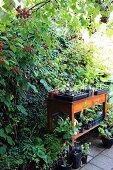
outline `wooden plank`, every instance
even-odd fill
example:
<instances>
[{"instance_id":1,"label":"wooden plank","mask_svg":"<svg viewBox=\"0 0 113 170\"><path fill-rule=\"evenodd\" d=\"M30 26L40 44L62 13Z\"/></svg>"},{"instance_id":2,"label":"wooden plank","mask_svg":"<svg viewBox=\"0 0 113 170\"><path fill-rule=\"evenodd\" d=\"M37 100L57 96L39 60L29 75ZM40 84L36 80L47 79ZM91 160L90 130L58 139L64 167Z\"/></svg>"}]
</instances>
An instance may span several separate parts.
<instances>
[{"instance_id":1,"label":"wooden plank","mask_svg":"<svg viewBox=\"0 0 113 170\"><path fill-rule=\"evenodd\" d=\"M85 131L83 133L79 133L73 137L75 138L73 139L76 139L87 133L93 129L99 126L99 124L96 125L87 130L83 130Z\"/></svg>"}]
</instances>

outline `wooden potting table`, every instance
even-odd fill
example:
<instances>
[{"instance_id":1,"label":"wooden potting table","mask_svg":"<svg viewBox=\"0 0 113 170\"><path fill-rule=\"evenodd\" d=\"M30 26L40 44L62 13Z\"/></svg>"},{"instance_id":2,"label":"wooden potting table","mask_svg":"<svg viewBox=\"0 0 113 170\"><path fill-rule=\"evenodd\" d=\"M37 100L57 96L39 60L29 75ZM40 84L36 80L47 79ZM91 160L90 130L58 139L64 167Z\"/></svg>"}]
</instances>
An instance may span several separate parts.
<instances>
[{"instance_id":1,"label":"wooden potting table","mask_svg":"<svg viewBox=\"0 0 113 170\"><path fill-rule=\"evenodd\" d=\"M57 99L58 98L48 98L47 101L47 105L48 121L48 127L49 131L52 131L53 129L53 113L63 112L69 115L72 122L72 128L74 131L74 121L75 115L76 113L91 107L101 104L103 105L103 117L106 117L106 109L107 97L108 93L106 91L105 93L98 95L94 95L90 97L89 97L79 100L71 102ZM84 134L97 127L99 125L96 125L91 128L87 130L86 129L83 133L79 133L73 137L75 138L73 139L76 139L83 135Z\"/></svg>"}]
</instances>

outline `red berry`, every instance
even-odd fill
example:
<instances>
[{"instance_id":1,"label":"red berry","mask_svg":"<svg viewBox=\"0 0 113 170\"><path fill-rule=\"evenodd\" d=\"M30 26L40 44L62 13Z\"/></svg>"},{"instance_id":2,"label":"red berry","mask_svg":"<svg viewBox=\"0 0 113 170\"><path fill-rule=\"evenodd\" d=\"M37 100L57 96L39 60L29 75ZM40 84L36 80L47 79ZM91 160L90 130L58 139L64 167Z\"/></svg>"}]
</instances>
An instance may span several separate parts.
<instances>
[{"instance_id":1,"label":"red berry","mask_svg":"<svg viewBox=\"0 0 113 170\"><path fill-rule=\"evenodd\" d=\"M16 9L17 13L18 12L16 16L17 18L21 17L19 18L24 18L25 19L30 17L31 15L29 12L29 10L25 8L21 9L21 6L18 6Z\"/></svg>"},{"instance_id":2,"label":"red berry","mask_svg":"<svg viewBox=\"0 0 113 170\"><path fill-rule=\"evenodd\" d=\"M0 59L0 64L3 64L4 63L4 59Z\"/></svg>"},{"instance_id":3,"label":"red berry","mask_svg":"<svg viewBox=\"0 0 113 170\"><path fill-rule=\"evenodd\" d=\"M16 9L17 12L19 12L21 7L21 5L19 5Z\"/></svg>"},{"instance_id":4,"label":"red berry","mask_svg":"<svg viewBox=\"0 0 113 170\"><path fill-rule=\"evenodd\" d=\"M49 48L48 45L45 44L43 47L45 48L43 49L48 49Z\"/></svg>"},{"instance_id":5,"label":"red berry","mask_svg":"<svg viewBox=\"0 0 113 170\"><path fill-rule=\"evenodd\" d=\"M15 73L19 73L20 72L20 68L16 66L15 65L12 69L13 72Z\"/></svg>"},{"instance_id":6,"label":"red berry","mask_svg":"<svg viewBox=\"0 0 113 170\"><path fill-rule=\"evenodd\" d=\"M4 44L0 43L0 49L1 51L4 47Z\"/></svg>"},{"instance_id":7,"label":"red berry","mask_svg":"<svg viewBox=\"0 0 113 170\"><path fill-rule=\"evenodd\" d=\"M33 14L30 13L28 13L28 17L29 17Z\"/></svg>"},{"instance_id":8,"label":"red berry","mask_svg":"<svg viewBox=\"0 0 113 170\"><path fill-rule=\"evenodd\" d=\"M23 14L27 14L29 11L25 8L22 10Z\"/></svg>"},{"instance_id":9,"label":"red berry","mask_svg":"<svg viewBox=\"0 0 113 170\"><path fill-rule=\"evenodd\" d=\"M16 14L16 15L17 20L20 16L19 14Z\"/></svg>"},{"instance_id":10,"label":"red berry","mask_svg":"<svg viewBox=\"0 0 113 170\"><path fill-rule=\"evenodd\" d=\"M25 46L23 49L24 52L32 52L33 50L34 49L30 46Z\"/></svg>"},{"instance_id":11,"label":"red berry","mask_svg":"<svg viewBox=\"0 0 113 170\"><path fill-rule=\"evenodd\" d=\"M28 17L25 15L23 15L23 18L26 19Z\"/></svg>"}]
</instances>

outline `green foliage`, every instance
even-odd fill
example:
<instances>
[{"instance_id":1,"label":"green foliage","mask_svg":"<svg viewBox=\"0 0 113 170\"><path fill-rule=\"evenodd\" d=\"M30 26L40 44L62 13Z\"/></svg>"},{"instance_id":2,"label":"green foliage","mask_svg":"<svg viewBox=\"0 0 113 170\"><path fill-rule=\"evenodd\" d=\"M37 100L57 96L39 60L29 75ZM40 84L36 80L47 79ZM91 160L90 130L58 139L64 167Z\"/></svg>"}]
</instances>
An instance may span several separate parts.
<instances>
[{"instance_id":1,"label":"green foliage","mask_svg":"<svg viewBox=\"0 0 113 170\"><path fill-rule=\"evenodd\" d=\"M112 138L112 133L108 131L108 130L101 127L98 128L99 134L101 136L103 136L107 138Z\"/></svg>"},{"instance_id":2,"label":"green foliage","mask_svg":"<svg viewBox=\"0 0 113 170\"><path fill-rule=\"evenodd\" d=\"M62 144L62 140L56 137L55 134L50 134L52 135L47 134L45 137L45 141L44 141L46 148L46 153L48 157L47 162L47 164L52 164L52 162L56 160L57 162L58 158L58 157L62 151L62 146L63 148Z\"/></svg>"},{"instance_id":3,"label":"green foliage","mask_svg":"<svg viewBox=\"0 0 113 170\"><path fill-rule=\"evenodd\" d=\"M65 120L61 118L58 119L58 125L55 129L55 133L57 134L58 133L62 134L63 139L65 140L72 139L72 137L74 133L72 130L72 124L69 118L69 117L65 119Z\"/></svg>"},{"instance_id":4,"label":"green foliage","mask_svg":"<svg viewBox=\"0 0 113 170\"><path fill-rule=\"evenodd\" d=\"M113 113L112 113L108 116L110 117L105 118L100 124L100 127L98 129L100 137L101 136L103 136L107 138L112 138L113 136L112 137L113 127ZM109 129L110 127L110 131Z\"/></svg>"},{"instance_id":5,"label":"green foliage","mask_svg":"<svg viewBox=\"0 0 113 170\"><path fill-rule=\"evenodd\" d=\"M66 140L71 138L73 134L71 122L67 118L66 120L60 119L58 123L58 126L55 130L55 134L43 136L47 131L47 118L46 103L47 91L54 89L59 89L64 90L68 85L72 88L80 87L85 83L87 84L94 83L96 75L99 77L98 71L95 73L95 67L92 61L92 51L85 47L82 40L80 32L83 27L88 29L92 34L97 26L95 23L95 17L100 13L108 17L112 8L112 3L107 13L102 6L103 3L95 3L95 1L77 1L69 0L71 1L59 0L60 1L50 0L41 1L37 0L35 1L27 0L29 1L22 0L23 6L21 10L29 9L32 17L24 18L22 13L22 17L17 17L18 11L14 0L2 0L0 7L0 76L0 116L1 120L0 125L0 136L1 140L0 147L0 153L2 156L0 162L2 167L13 169L17 169L19 165L25 164L25 167L30 162L34 161L39 168L42 162L42 168L46 167L58 158L58 154L62 149L62 140L56 138L56 132L63 132L63 139ZM106 0L104 5L107 5Z\"/></svg>"},{"instance_id":6,"label":"green foliage","mask_svg":"<svg viewBox=\"0 0 113 170\"><path fill-rule=\"evenodd\" d=\"M83 154L87 155L89 153L90 149L90 147L91 143L85 143L81 145L81 149Z\"/></svg>"}]
</instances>

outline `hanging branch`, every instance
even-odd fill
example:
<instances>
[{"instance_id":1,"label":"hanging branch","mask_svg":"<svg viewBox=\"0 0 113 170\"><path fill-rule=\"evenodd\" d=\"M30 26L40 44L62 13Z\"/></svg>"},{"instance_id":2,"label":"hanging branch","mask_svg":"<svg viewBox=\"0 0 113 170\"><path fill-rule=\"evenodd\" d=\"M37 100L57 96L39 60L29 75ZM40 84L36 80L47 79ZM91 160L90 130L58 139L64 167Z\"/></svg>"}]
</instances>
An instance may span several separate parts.
<instances>
[{"instance_id":1,"label":"hanging branch","mask_svg":"<svg viewBox=\"0 0 113 170\"><path fill-rule=\"evenodd\" d=\"M34 5L33 7L31 7L29 10L33 10L34 13L35 11L39 10L41 8L47 4L48 3L52 0L42 1L42 2L40 2ZM36 9L33 8L37 7ZM40 5L40 6L39 5ZM38 6L38 7L37 6Z\"/></svg>"},{"instance_id":2,"label":"hanging branch","mask_svg":"<svg viewBox=\"0 0 113 170\"><path fill-rule=\"evenodd\" d=\"M47 1L43 1L41 2L40 2L34 5L33 7L29 8L29 10L31 10L37 6L41 4L46 2Z\"/></svg>"}]
</instances>

